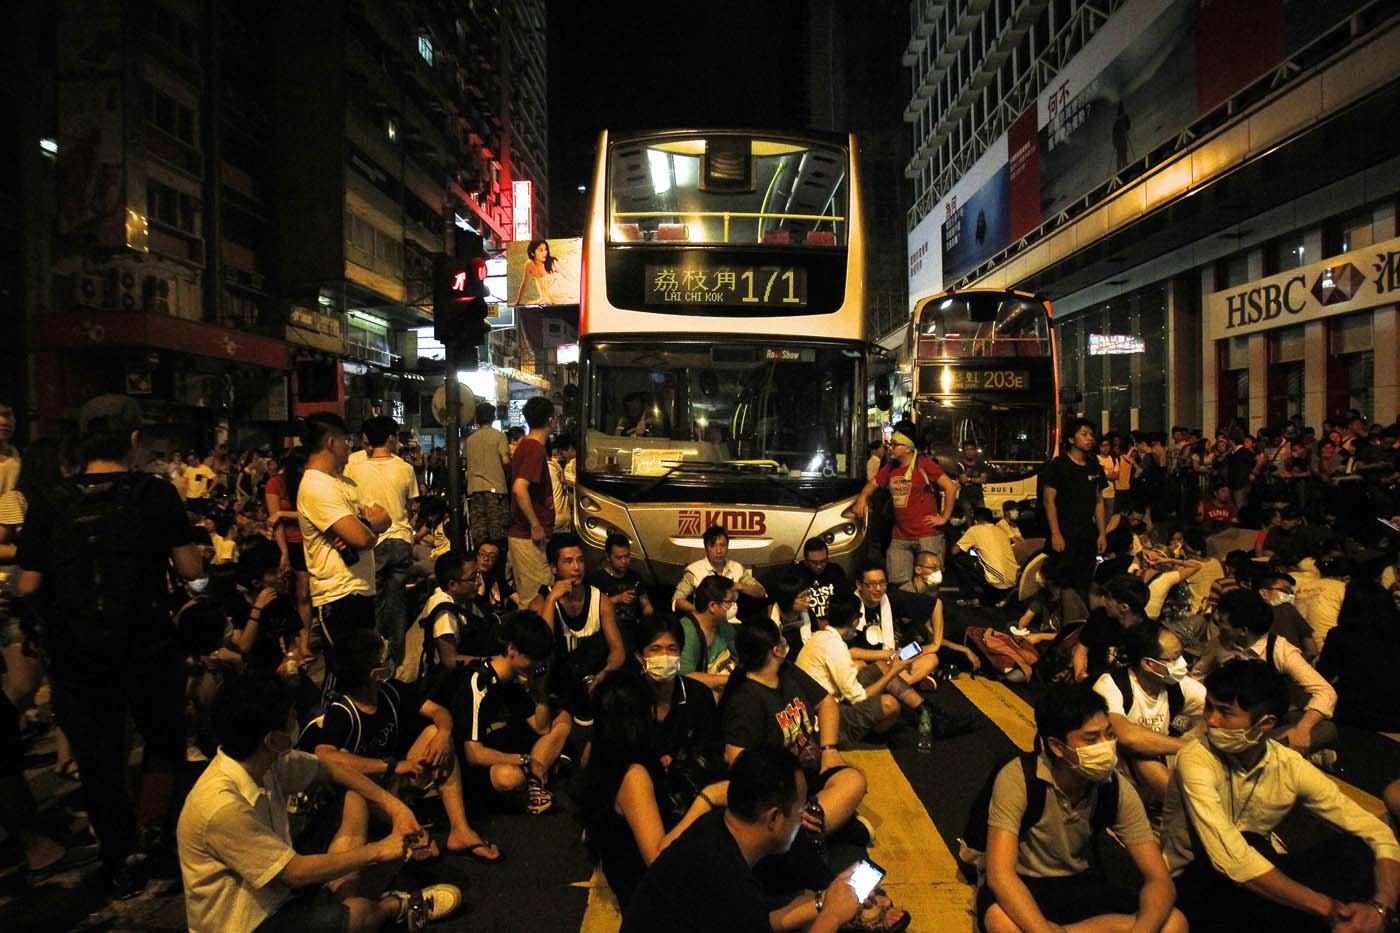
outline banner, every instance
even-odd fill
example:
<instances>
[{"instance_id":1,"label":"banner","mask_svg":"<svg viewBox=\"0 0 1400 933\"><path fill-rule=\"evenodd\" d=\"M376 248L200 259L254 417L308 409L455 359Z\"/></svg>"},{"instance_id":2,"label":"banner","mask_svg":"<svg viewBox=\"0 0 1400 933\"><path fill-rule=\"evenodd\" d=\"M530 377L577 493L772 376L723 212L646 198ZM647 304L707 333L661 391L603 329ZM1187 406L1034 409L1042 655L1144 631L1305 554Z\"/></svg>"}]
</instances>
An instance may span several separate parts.
<instances>
[{"instance_id":1,"label":"banner","mask_svg":"<svg viewBox=\"0 0 1400 933\"><path fill-rule=\"evenodd\" d=\"M1007 138L1003 136L993 143L967 174L952 187L945 202L942 230L942 274L945 281L959 277L1006 247L1010 241L1009 173L1007 163Z\"/></svg>"},{"instance_id":2,"label":"banner","mask_svg":"<svg viewBox=\"0 0 1400 933\"><path fill-rule=\"evenodd\" d=\"M1400 301L1400 237L1210 295L1206 299L1207 332L1212 341L1370 308Z\"/></svg>"},{"instance_id":3,"label":"banner","mask_svg":"<svg viewBox=\"0 0 1400 933\"><path fill-rule=\"evenodd\" d=\"M507 259L506 286L508 302L512 306L531 305L577 305L579 300L582 242L581 238L525 240L507 243L506 255Z\"/></svg>"}]
</instances>

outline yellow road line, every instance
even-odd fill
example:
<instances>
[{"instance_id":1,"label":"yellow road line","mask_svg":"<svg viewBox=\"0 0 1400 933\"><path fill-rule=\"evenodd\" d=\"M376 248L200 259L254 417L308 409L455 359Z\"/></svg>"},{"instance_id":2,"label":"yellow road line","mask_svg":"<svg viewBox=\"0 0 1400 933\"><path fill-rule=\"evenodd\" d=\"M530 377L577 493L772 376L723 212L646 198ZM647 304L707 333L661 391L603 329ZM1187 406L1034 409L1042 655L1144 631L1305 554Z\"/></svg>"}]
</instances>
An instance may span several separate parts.
<instances>
[{"instance_id":1,"label":"yellow road line","mask_svg":"<svg viewBox=\"0 0 1400 933\"><path fill-rule=\"evenodd\" d=\"M1400 732L1382 732L1380 734L1396 742L1400 742Z\"/></svg>"},{"instance_id":2,"label":"yellow road line","mask_svg":"<svg viewBox=\"0 0 1400 933\"><path fill-rule=\"evenodd\" d=\"M601 868L595 868L593 875L588 881L573 883L575 887L584 886L589 888L587 907L580 928L580 933L616 933L620 928L622 919L616 899L607 884Z\"/></svg>"}]
</instances>

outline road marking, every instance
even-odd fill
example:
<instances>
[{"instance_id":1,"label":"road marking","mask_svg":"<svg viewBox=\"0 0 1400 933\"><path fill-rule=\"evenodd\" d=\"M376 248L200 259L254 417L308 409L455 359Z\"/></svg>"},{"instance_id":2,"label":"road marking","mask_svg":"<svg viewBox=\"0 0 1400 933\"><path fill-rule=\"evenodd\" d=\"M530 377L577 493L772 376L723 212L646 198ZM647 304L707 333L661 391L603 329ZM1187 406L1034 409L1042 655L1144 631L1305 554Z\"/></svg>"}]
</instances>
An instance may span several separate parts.
<instances>
[{"instance_id":1,"label":"road marking","mask_svg":"<svg viewBox=\"0 0 1400 933\"><path fill-rule=\"evenodd\" d=\"M573 887L587 887L589 891L586 910L580 928L580 933L617 933L621 926L622 917L615 897L608 886L600 866L587 881L573 883Z\"/></svg>"}]
</instances>

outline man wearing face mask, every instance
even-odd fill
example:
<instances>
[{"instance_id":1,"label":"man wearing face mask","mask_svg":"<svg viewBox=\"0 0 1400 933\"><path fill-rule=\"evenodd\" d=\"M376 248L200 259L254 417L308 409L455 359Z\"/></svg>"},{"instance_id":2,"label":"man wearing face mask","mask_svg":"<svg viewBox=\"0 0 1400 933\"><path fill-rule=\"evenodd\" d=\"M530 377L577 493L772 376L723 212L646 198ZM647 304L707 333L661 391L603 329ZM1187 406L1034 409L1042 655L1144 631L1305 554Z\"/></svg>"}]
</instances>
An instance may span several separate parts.
<instances>
[{"instance_id":1,"label":"man wearing face mask","mask_svg":"<svg viewBox=\"0 0 1400 933\"><path fill-rule=\"evenodd\" d=\"M1318 650L1312 628L1304 618L1295 605L1295 579L1287 573L1268 571L1255 577L1255 588L1259 595L1272 608L1273 620L1270 633L1286 639L1303 653L1305 658L1312 662L1317 658Z\"/></svg>"},{"instance_id":2,"label":"man wearing face mask","mask_svg":"<svg viewBox=\"0 0 1400 933\"><path fill-rule=\"evenodd\" d=\"M1138 794L1128 782L1116 780L1117 746L1103 698L1082 684L1051 690L1036 707L1037 755L1012 759L996 776L988 809L986 853L987 884L978 892L976 910L988 933L1028 930L1062 930L1085 921L1085 929L1126 929L1183 933L1188 927L1180 912L1173 909L1175 891ZM1089 852L1094 830L1111 828L1145 879L1138 893L1114 885L1090 865ZM1038 817L1032 801L1040 804Z\"/></svg>"},{"instance_id":3,"label":"man wearing face mask","mask_svg":"<svg viewBox=\"0 0 1400 933\"><path fill-rule=\"evenodd\" d=\"M1171 758L1181 750L1203 716L1205 689L1190 676L1179 637L1170 630L1147 624L1134 630L1122 648L1123 656L1130 666L1101 675L1092 687L1107 703L1110 722L1119 741L1119 749L1142 797L1149 803L1161 803L1170 773Z\"/></svg>"},{"instance_id":4,"label":"man wearing face mask","mask_svg":"<svg viewBox=\"0 0 1400 933\"><path fill-rule=\"evenodd\" d=\"M1287 709L1287 681L1269 665L1259 660L1232 660L1206 678L1206 737L1183 748L1167 790L1163 816L1163 851L1193 931L1284 931L1315 930L1380 931L1393 922L1400 893L1400 845L1389 827L1343 795L1335 783L1291 749L1267 738ZM1274 829L1300 804L1341 832L1311 849L1280 854L1269 841Z\"/></svg>"},{"instance_id":5,"label":"man wearing face mask","mask_svg":"<svg viewBox=\"0 0 1400 933\"><path fill-rule=\"evenodd\" d=\"M412 930L451 913L461 902L461 891L453 885L434 885L415 893L392 891L380 894L366 887L360 873L374 866L395 865L430 855L425 833L408 807L361 772L293 749L297 736L292 687L273 675L248 675L226 685L213 710L213 726L221 748L189 793L179 819L177 831L187 926L192 931L241 930L302 931L328 929L376 930L389 922L407 923ZM287 799L315 784L332 784L344 789L347 797L337 851L302 855L291 846ZM391 822L386 837L370 843L367 836L370 811Z\"/></svg>"}]
</instances>

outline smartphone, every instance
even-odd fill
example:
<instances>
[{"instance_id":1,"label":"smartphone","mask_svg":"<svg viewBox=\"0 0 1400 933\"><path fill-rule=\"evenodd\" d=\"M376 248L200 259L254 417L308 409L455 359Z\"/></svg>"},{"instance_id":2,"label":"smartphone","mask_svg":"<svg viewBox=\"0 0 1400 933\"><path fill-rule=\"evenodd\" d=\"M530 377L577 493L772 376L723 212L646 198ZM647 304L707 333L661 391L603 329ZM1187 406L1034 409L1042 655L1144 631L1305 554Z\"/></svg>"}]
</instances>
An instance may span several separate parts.
<instances>
[{"instance_id":1,"label":"smartphone","mask_svg":"<svg viewBox=\"0 0 1400 933\"><path fill-rule=\"evenodd\" d=\"M861 860L856 865L848 881L859 903L864 903L885 875L884 869L869 860Z\"/></svg>"},{"instance_id":2,"label":"smartphone","mask_svg":"<svg viewBox=\"0 0 1400 933\"><path fill-rule=\"evenodd\" d=\"M899 658L902 660L907 660L919 654L921 650L920 645L916 642L910 642L899 651Z\"/></svg>"},{"instance_id":3,"label":"smartphone","mask_svg":"<svg viewBox=\"0 0 1400 933\"><path fill-rule=\"evenodd\" d=\"M967 548L967 553L972 557L980 559L980 553L978 548L974 545Z\"/></svg>"},{"instance_id":4,"label":"smartphone","mask_svg":"<svg viewBox=\"0 0 1400 933\"><path fill-rule=\"evenodd\" d=\"M1096 565L1102 563L1105 559L1103 555L1096 555L1095 560Z\"/></svg>"},{"instance_id":5,"label":"smartphone","mask_svg":"<svg viewBox=\"0 0 1400 933\"><path fill-rule=\"evenodd\" d=\"M1390 519L1377 517L1377 521L1393 531L1400 532L1400 525L1399 525Z\"/></svg>"}]
</instances>

